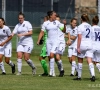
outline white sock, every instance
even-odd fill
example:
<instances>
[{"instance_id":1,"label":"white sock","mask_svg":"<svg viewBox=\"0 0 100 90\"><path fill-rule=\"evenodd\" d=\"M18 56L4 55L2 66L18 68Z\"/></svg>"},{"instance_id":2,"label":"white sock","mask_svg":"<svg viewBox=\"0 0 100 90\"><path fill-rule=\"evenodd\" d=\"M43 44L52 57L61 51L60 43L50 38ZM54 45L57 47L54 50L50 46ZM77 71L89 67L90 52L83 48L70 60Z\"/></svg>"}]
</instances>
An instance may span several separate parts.
<instances>
[{"instance_id":1,"label":"white sock","mask_svg":"<svg viewBox=\"0 0 100 90\"><path fill-rule=\"evenodd\" d=\"M14 65L12 61L10 59L9 64L12 68Z\"/></svg>"},{"instance_id":2,"label":"white sock","mask_svg":"<svg viewBox=\"0 0 100 90\"><path fill-rule=\"evenodd\" d=\"M76 65L76 61L72 61L71 73L72 74L74 75Z\"/></svg>"},{"instance_id":3,"label":"white sock","mask_svg":"<svg viewBox=\"0 0 100 90\"><path fill-rule=\"evenodd\" d=\"M50 75L56 74L55 73L54 66L54 63L55 61L53 57L51 60L50 58Z\"/></svg>"},{"instance_id":4,"label":"white sock","mask_svg":"<svg viewBox=\"0 0 100 90\"><path fill-rule=\"evenodd\" d=\"M100 73L100 63L97 63L96 66Z\"/></svg>"},{"instance_id":5,"label":"white sock","mask_svg":"<svg viewBox=\"0 0 100 90\"><path fill-rule=\"evenodd\" d=\"M78 63L78 78L81 78L82 72L82 63Z\"/></svg>"},{"instance_id":6,"label":"white sock","mask_svg":"<svg viewBox=\"0 0 100 90\"><path fill-rule=\"evenodd\" d=\"M32 59L31 61L30 59L26 61L31 68L34 69L35 67L35 66L32 61Z\"/></svg>"},{"instance_id":7,"label":"white sock","mask_svg":"<svg viewBox=\"0 0 100 90\"><path fill-rule=\"evenodd\" d=\"M57 61L57 65L60 72L61 70L62 72L63 68L62 60L58 60L60 61Z\"/></svg>"},{"instance_id":8,"label":"white sock","mask_svg":"<svg viewBox=\"0 0 100 90\"><path fill-rule=\"evenodd\" d=\"M4 63L2 62L0 63L0 67L3 73L4 71L5 73Z\"/></svg>"},{"instance_id":9,"label":"white sock","mask_svg":"<svg viewBox=\"0 0 100 90\"><path fill-rule=\"evenodd\" d=\"M89 63L89 68L91 75L91 76L95 76L94 67L93 63Z\"/></svg>"},{"instance_id":10,"label":"white sock","mask_svg":"<svg viewBox=\"0 0 100 90\"><path fill-rule=\"evenodd\" d=\"M78 65L76 63L75 68L76 72L78 72Z\"/></svg>"},{"instance_id":11,"label":"white sock","mask_svg":"<svg viewBox=\"0 0 100 90\"><path fill-rule=\"evenodd\" d=\"M21 72L22 66L22 59L17 59L17 64L18 72Z\"/></svg>"}]
</instances>

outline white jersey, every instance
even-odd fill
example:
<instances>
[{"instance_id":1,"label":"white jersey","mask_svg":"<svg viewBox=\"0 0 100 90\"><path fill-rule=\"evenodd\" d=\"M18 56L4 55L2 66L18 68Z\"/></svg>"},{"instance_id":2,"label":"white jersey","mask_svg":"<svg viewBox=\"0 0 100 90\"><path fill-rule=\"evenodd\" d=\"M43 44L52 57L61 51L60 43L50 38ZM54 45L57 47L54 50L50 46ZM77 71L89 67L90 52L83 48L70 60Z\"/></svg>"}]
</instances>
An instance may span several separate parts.
<instances>
[{"instance_id":1,"label":"white jersey","mask_svg":"<svg viewBox=\"0 0 100 90\"><path fill-rule=\"evenodd\" d=\"M85 22L84 22L78 26L78 34L81 34L82 35L81 44L82 46L86 45L84 46L91 46L92 44L92 32L93 32L90 24L89 24Z\"/></svg>"},{"instance_id":2,"label":"white jersey","mask_svg":"<svg viewBox=\"0 0 100 90\"><path fill-rule=\"evenodd\" d=\"M31 22L25 21L21 24L19 22L15 27L13 31L14 34L18 34L27 33L32 30L33 30L32 27L33 26L29 23ZM18 45L19 44L23 45L27 45L31 44L32 46L33 42L32 35L28 35L30 36L21 36L19 39Z\"/></svg>"},{"instance_id":3,"label":"white jersey","mask_svg":"<svg viewBox=\"0 0 100 90\"><path fill-rule=\"evenodd\" d=\"M46 30L48 35L46 36L48 36L47 39L56 40L58 40L58 34L59 32L57 31L61 31L59 29L61 28L62 24L57 20L50 22L49 20L45 22L44 22L42 26L42 30L41 28L42 31Z\"/></svg>"},{"instance_id":4,"label":"white jersey","mask_svg":"<svg viewBox=\"0 0 100 90\"><path fill-rule=\"evenodd\" d=\"M76 39L75 40L71 40L71 46L70 44L69 48L72 47L76 47L77 45L77 27L73 28L69 27L68 29L67 27L66 33L68 33L69 32L71 36L76 36Z\"/></svg>"},{"instance_id":5,"label":"white jersey","mask_svg":"<svg viewBox=\"0 0 100 90\"><path fill-rule=\"evenodd\" d=\"M100 45L100 27L96 25L94 26L92 26L93 34L92 41L93 39L93 46L97 48L98 47L99 49Z\"/></svg>"},{"instance_id":6,"label":"white jersey","mask_svg":"<svg viewBox=\"0 0 100 90\"><path fill-rule=\"evenodd\" d=\"M5 25L4 26L3 28L0 28L0 43L1 43L8 39L9 36L11 36L11 31L9 27ZM4 46L6 46L11 45L11 41L7 42Z\"/></svg>"}]
</instances>

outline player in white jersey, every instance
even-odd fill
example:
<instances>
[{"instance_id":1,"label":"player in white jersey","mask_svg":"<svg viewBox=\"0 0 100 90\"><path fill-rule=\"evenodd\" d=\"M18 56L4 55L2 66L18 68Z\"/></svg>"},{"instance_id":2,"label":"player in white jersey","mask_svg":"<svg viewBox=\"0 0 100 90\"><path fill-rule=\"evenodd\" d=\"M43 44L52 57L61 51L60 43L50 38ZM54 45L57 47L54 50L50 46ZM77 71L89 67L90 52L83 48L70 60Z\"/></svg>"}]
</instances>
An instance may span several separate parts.
<instances>
[{"instance_id":1,"label":"player in white jersey","mask_svg":"<svg viewBox=\"0 0 100 90\"><path fill-rule=\"evenodd\" d=\"M39 37L41 39L44 33L44 30L48 31L47 32L47 37L48 35L47 40L47 51L48 55L50 58L50 65L49 63L50 67L50 76L55 76L54 63L55 59L54 61L54 55L56 54L59 43L58 40L58 33L59 27L61 30L61 23L57 20L56 19L56 13L54 11L50 11L47 13L49 17L49 20L43 23L43 24L41 31L41 35L40 33ZM65 31L65 26L64 24L64 29L61 31Z\"/></svg>"},{"instance_id":2,"label":"player in white jersey","mask_svg":"<svg viewBox=\"0 0 100 90\"><path fill-rule=\"evenodd\" d=\"M100 27L97 25L99 21L99 17L98 16L94 16L96 17L93 17L92 21L93 27L92 25L93 35L93 39L92 37L93 43L93 59L92 60L93 62L96 66L100 73Z\"/></svg>"},{"instance_id":3,"label":"player in white jersey","mask_svg":"<svg viewBox=\"0 0 100 90\"><path fill-rule=\"evenodd\" d=\"M36 74L35 69L36 69L34 65L32 60L30 59L30 55L32 51L34 44L33 45L32 32L32 24L31 26L30 22L24 20L24 14L23 13L19 13L18 19L19 17L19 22L15 27L12 33L12 35L13 37L16 33L19 38L18 44L17 47L17 63L18 71L17 75L21 75L22 62L22 58L24 55L24 58L27 63L32 69L32 74Z\"/></svg>"},{"instance_id":4,"label":"player in white jersey","mask_svg":"<svg viewBox=\"0 0 100 90\"><path fill-rule=\"evenodd\" d=\"M76 70L76 77L77 75L77 65L75 59L76 61L77 53L77 25L76 27L77 23L77 19L73 18L71 20L71 26L70 27L66 29L66 33L70 32L71 38L70 36L71 41L71 45L68 46L68 55L69 61L71 64L71 72L70 76L74 76L75 68ZM65 37L68 37L66 34Z\"/></svg>"},{"instance_id":5,"label":"player in white jersey","mask_svg":"<svg viewBox=\"0 0 100 90\"><path fill-rule=\"evenodd\" d=\"M86 14L84 14L81 16L82 24L81 23L78 27L78 40L77 44L78 58L78 77L73 80L81 80L82 68L83 59L86 57L87 62L89 66L89 70L91 75L91 81L95 81L95 77L94 66L92 62L93 53L92 46L92 32L91 25L87 23L89 20L88 15Z\"/></svg>"},{"instance_id":6,"label":"player in white jersey","mask_svg":"<svg viewBox=\"0 0 100 90\"><path fill-rule=\"evenodd\" d=\"M58 67L59 73L60 71L59 77L63 77L64 73L63 64L62 65L61 55L62 57L64 50L65 52L65 41L64 34L65 36L64 32L62 32L59 28L58 35L58 39L59 45L57 49L56 56L56 62ZM65 21L64 19L62 24L61 22L62 26L60 27L64 28L64 24L63 23L67 24L66 23L66 19ZM59 15L57 15L56 20L60 21L60 19Z\"/></svg>"},{"instance_id":7,"label":"player in white jersey","mask_svg":"<svg viewBox=\"0 0 100 90\"><path fill-rule=\"evenodd\" d=\"M5 72L4 65L2 59L3 61L3 56L5 56L5 62L10 65L12 69L12 72L14 75L15 71L15 65L10 59L12 52L12 45L10 40L12 39L10 28L4 24L5 22L3 18L0 18L0 67L2 71L2 74L7 74Z\"/></svg>"}]
</instances>

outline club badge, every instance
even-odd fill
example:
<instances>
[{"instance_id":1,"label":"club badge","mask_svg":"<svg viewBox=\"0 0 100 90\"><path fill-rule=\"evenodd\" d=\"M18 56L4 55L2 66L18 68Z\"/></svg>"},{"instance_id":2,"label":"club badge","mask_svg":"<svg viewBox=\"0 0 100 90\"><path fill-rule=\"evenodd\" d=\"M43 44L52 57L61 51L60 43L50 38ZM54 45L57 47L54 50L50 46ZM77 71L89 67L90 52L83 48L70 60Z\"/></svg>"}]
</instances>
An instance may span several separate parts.
<instances>
[{"instance_id":1,"label":"club badge","mask_svg":"<svg viewBox=\"0 0 100 90\"><path fill-rule=\"evenodd\" d=\"M5 33L5 30L3 30L3 33Z\"/></svg>"}]
</instances>

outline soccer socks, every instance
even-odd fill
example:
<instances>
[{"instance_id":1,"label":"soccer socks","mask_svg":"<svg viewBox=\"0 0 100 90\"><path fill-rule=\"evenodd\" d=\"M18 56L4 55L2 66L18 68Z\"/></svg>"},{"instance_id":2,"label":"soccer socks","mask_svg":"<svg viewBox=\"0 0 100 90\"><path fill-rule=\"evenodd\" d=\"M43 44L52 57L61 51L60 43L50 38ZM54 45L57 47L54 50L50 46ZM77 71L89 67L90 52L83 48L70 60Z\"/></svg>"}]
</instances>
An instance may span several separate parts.
<instances>
[{"instance_id":1,"label":"soccer socks","mask_svg":"<svg viewBox=\"0 0 100 90\"><path fill-rule=\"evenodd\" d=\"M82 63L78 63L78 78L81 78L82 72Z\"/></svg>"},{"instance_id":2,"label":"soccer socks","mask_svg":"<svg viewBox=\"0 0 100 90\"><path fill-rule=\"evenodd\" d=\"M22 59L17 59L17 64L18 72L20 72L21 74L22 64Z\"/></svg>"},{"instance_id":3,"label":"soccer socks","mask_svg":"<svg viewBox=\"0 0 100 90\"><path fill-rule=\"evenodd\" d=\"M45 60L41 59L43 60L40 61L44 71L44 73L48 74L47 64Z\"/></svg>"},{"instance_id":4,"label":"soccer socks","mask_svg":"<svg viewBox=\"0 0 100 90\"><path fill-rule=\"evenodd\" d=\"M34 69L35 67L35 66L32 61L32 59L31 61L30 59L26 61L31 68Z\"/></svg>"},{"instance_id":5,"label":"soccer socks","mask_svg":"<svg viewBox=\"0 0 100 90\"><path fill-rule=\"evenodd\" d=\"M94 67L93 63L89 63L89 68L91 75L91 76L95 76Z\"/></svg>"},{"instance_id":6,"label":"soccer socks","mask_svg":"<svg viewBox=\"0 0 100 90\"><path fill-rule=\"evenodd\" d=\"M100 63L97 63L96 66L100 73Z\"/></svg>"},{"instance_id":7,"label":"soccer socks","mask_svg":"<svg viewBox=\"0 0 100 90\"><path fill-rule=\"evenodd\" d=\"M75 70L76 66L76 61L72 61L71 73L72 74L74 75Z\"/></svg>"},{"instance_id":8,"label":"soccer socks","mask_svg":"<svg viewBox=\"0 0 100 90\"><path fill-rule=\"evenodd\" d=\"M51 76L55 76L54 63L55 61L53 57L51 60L50 58L50 74Z\"/></svg>"},{"instance_id":9,"label":"soccer socks","mask_svg":"<svg viewBox=\"0 0 100 90\"><path fill-rule=\"evenodd\" d=\"M12 68L14 65L12 61L10 59L9 64Z\"/></svg>"},{"instance_id":10,"label":"soccer socks","mask_svg":"<svg viewBox=\"0 0 100 90\"><path fill-rule=\"evenodd\" d=\"M2 62L0 63L0 67L3 73L4 71L5 73L4 63Z\"/></svg>"},{"instance_id":11,"label":"soccer socks","mask_svg":"<svg viewBox=\"0 0 100 90\"><path fill-rule=\"evenodd\" d=\"M62 72L63 68L62 60L58 60L60 61L57 61L57 65L60 72L61 70Z\"/></svg>"}]
</instances>

